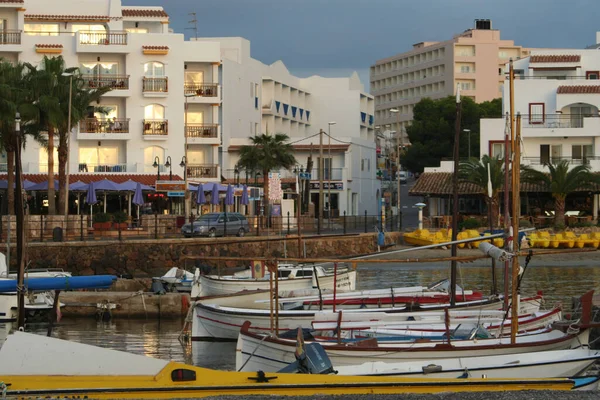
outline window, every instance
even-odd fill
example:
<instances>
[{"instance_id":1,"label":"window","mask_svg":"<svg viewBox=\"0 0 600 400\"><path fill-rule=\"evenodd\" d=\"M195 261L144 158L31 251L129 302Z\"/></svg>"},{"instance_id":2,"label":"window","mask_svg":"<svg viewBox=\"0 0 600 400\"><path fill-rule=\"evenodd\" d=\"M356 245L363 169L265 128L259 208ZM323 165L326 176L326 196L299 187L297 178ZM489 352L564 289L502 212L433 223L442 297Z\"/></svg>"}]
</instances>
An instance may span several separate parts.
<instances>
[{"instance_id":1,"label":"window","mask_svg":"<svg viewBox=\"0 0 600 400\"><path fill-rule=\"evenodd\" d=\"M259 124L258 123L254 123L255 127L255 134L260 134L259 128Z\"/></svg>"},{"instance_id":2,"label":"window","mask_svg":"<svg viewBox=\"0 0 600 400\"><path fill-rule=\"evenodd\" d=\"M32 36L58 36L59 32L59 24L24 24L24 34Z\"/></svg>"},{"instance_id":3,"label":"window","mask_svg":"<svg viewBox=\"0 0 600 400\"><path fill-rule=\"evenodd\" d=\"M163 63L157 62L149 62L144 64L144 76L148 78L163 77L165 76L165 68Z\"/></svg>"},{"instance_id":4,"label":"window","mask_svg":"<svg viewBox=\"0 0 600 400\"><path fill-rule=\"evenodd\" d=\"M47 173L48 171L48 153L46 149L47 148L40 148L39 151L39 172L42 173ZM58 151L57 147L54 147L54 154L53 158L54 162L54 168L55 174L58 170Z\"/></svg>"},{"instance_id":5,"label":"window","mask_svg":"<svg viewBox=\"0 0 600 400\"><path fill-rule=\"evenodd\" d=\"M495 157L504 158L504 143L490 143L491 149L491 157Z\"/></svg>"},{"instance_id":6,"label":"window","mask_svg":"<svg viewBox=\"0 0 600 400\"><path fill-rule=\"evenodd\" d=\"M104 170L96 167L105 166L114 166L118 164L118 147L112 146L96 146L92 147L79 147L79 162L81 168L84 164L88 172Z\"/></svg>"},{"instance_id":7,"label":"window","mask_svg":"<svg viewBox=\"0 0 600 400\"><path fill-rule=\"evenodd\" d=\"M92 31L97 33L106 31L106 27L104 25L90 24L73 24L71 27L71 31L74 32L84 31L85 32L92 32Z\"/></svg>"},{"instance_id":8,"label":"window","mask_svg":"<svg viewBox=\"0 0 600 400\"><path fill-rule=\"evenodd\" d=\"M115 105L102 105L98 107L100 108L96 108L92 111L94 111L93 116L99 121L112 119L114 118L118 118L118 107Z\"/></svg>"},{"instance_id":9,"label":"window","mask_svg":"<svg viewBox=\"0 0 600 400\"><path fill-rule=\"evenodd\" d=\"M461 90L471 90L471 83L469 82L462 82L460 83L461 87Z\"/></svg>"},{"instance_id":10,"label":"window","mask_svg":"<svg viewBox=\"0 0 600 400\"><path fill-rule=\"evenodd\" d=\"M555 145L542 144L540 147L540 164L546 164L550 163L555 164L561 160L562 154L562 145Z\"/></svg>"},{"instance_id":11,"label":"window","mask_svg":"<svg viewBox=\"0 0 600 400\"><path fill-rule=\"evenodd\" d=\"M460 67L461 73L468 73L472 72L470 70L470 66L466 65L463 65Z\"/></svg>"},{"instance_id":12,"label":"window","mask_svg":"<svg viewBox=\"0 0 600 400\"><path fill-rule=\"evenodd\" d=\"M148 29L146 28L126 28L125 31L129 33L134 33L143 34L148 33Z\"/></svg>"},{"instance_id":13,"label":"window","mask_svg":"<svg viewBox=\"0 0 600 400\"><path fill-rule=\"evenodd\" d=\"M576 106L574 107L570 107L570 122L571 128L583 128L583 118L588 117L592 115L592 108L589 106Z\"/></svg>"},{"instance_id":14,"label":"window","mask_svg":"<svg viewBox=\"0 0 600 400\"><path fill-rule=\"evenodd\" d=\"M598 71L586 71L586 79L593 80L598 80L600 76L600 72Z\"/></svg>"},{"instance_id":15,"label":"window","mask_svg":"<svg viewBox=\"0 0 600 400\"><path fill-rule=\"evenodd\" d=\"M112 62L108 61L98 62L93 61L91 62L84 62L80 63L79 68L81 74L86 75L92 75L96 76L105 75L118 75L119 71L119 64L116 62Z\"/></svg>"},{"instance_id":16,"label":"window","mask_svg":"<svg viewBox=\"0 0 600 400\"><path fill-rule=\"evenodd\" d=\"M589 163L588 162L588 158L593 156L593 146L591 145L572 145L572 159L575 160L580 160L585 164Z\"/></svg>"},{"instance_id":17,"label":"window","mask_svg":"<svg viewBox=\"0 0 600 400\"><path fill-rule=\"evenodd\" d=\"M361 171L364 171L365 169L365 159L361 159Z\"/></svg>"},{"instance_id":18,"label":"window","mask_svg":"<svg viewBox=\"0 0 600 400\"><path fill-rule=\"evenodd\" d=\"M157 104L150 104L152 105L145 106L144 113L144 117L145 119L154 120L160 120L165 119L165 111L164 106ZM189 121L189 115L193 114L191 113L189 114L188 115L188 123Z\"/></svg>"},{"instance_id":19,"label":"window","mask_svg":"<svg viewBox=\"0 0 600 400\"><path fill-rule=\"evenodd\" d=\"M498 55L500 59L501 58L507 58L508 56L507 52L505 51L499 51Z\"/></svg>"},{"instance_id":20,"label":"window","mask_svg":"<svg viewBox=\"0 0 600 400\"><path fill-rule=\"evenodd\" d=\"M165 151L162 147L156 146L150 146L144 149L144 172L149 173L155 173L157 169L152 166L156 157L160 159L159 167L163 172L161 167L165 159L164 155Z\"/></svg>"},{"instance_id":21,"label":"window","mask_svg":"<svg viewBox=\"0 0 600 400\"><path fill-rule=\"evenodd\" d=\"M188 111L187 118L187 123L190 124L202 124L204 123L203 118L203 112L201 111Z\"/></svg>"},{"instance_id":22,"label":"window","mask_svg":"<svg viewBox=\"0 0 600 400\"><path fill-rule=\"evenodd\" d=\"M529 103L529 124L544 124L545 120L545 103Z\"/></svg>"},{"instance_id":23,"label":"window","mask_svg":"<svg viewBox=\"0 0 600 400\"><path fill-rule=\"evenodd\" d=\"M198 85L203 84L204 80L203 75L203 71L187 71L186 69L185 74L185 83L188 85Z\"/></svg>"}]
</instances>

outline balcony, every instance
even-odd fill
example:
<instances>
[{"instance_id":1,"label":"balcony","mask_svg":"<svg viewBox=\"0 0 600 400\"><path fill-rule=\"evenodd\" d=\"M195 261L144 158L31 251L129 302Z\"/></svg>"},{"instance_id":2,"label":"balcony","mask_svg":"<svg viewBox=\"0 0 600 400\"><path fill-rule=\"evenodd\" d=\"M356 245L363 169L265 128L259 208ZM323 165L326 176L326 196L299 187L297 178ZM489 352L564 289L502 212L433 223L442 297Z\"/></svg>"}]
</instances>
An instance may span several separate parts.
<instances>
[{"instance_id":1,"label":"balcony","mask_svg":"<svg viewBox=\"0 0 600 400\"><path fill-rule=\"evenodd\" d=\"M136 172L129 170L128 172L127 164L98 164L82 163L78 163L78 173L119 173Z\"/></svg>"},{"instance_id":2,"label":"balcony","mask_svg":"<svg viewBox=\"0 0 600 400\"><path fill-rule=\"evenodd\" d=\"M200 84L186 83L184 86L184 92L186 95L193 94L199 97L218 97L218 84L212 84L214 83L206 84L207 83Z\"/></svg>"},{"instance_id":3,"label":"balcony","mask_svg":"<svg viewBox=\"0 0 600 400\"><path fill-rule=\"evenodd\" d=\"M552 114L531 114L522 116L522 121L523 135L527 137L546 137L561 136L565 137L580 136L597 136L597 132L600 131L600 119L598 115L586 115Z\"/></svg>"},{"instance_id":4,"label":"balcony","mask_svg":"<svg viewBox=\"0 0 600 400\"><path fill-rule=\"evenodd\" d=\"M218 178L218 165L214 164L191 164L187 166L187 178Z\"/></svg>"},{"instance_id":5,"label":"balcony","mask_svg":"<svg viewBox=\"0 0 600 400\"><path fill-rule=\"evenodd\" d=\"M110 31L106 32L88 31L79 31L79 44L82 45L127 45L128 42L127 37L127 32L123 31Z\"/></svg>"},{"instance_id":6,"label":"balcony","mask_svg":"<svg viewBox=\"0 0 600 400\"><path fill-rule=\"evenodd\" d=\"M168 120L164 119L158 120L143 120L143 134L145 140L165 140L168 135Z\"/></svg>"},{"instance_id":7,"label":"balcony","mask_svg":"<svg viewBox=\"0 0 600 400\"><path fill-rule=\"evenodd\" d=\"M218 139L219 128L219 124L187 124L186 129L186 136L191 144L196 143L205 143L206 141L202 139Z\"/></svg>"},{"instance_id":8,"label":"balcony","mask_svg":"<svg viewBox=\"0 0 600 400\"><path fill-rule=\"evenodd\" d=\"M20 45L21 43L21 31L13 30L3 30L5 31L0 31L0 45Z\"/></svg>"},{"instance_id":9,"label":"balcony","mask_svg":"<svg viewBox=\"0 0 600 400\"><path fill-rule=\"evenodd\" d=\"M163 96L168 93L168 77L151 78L153 77L143 77L143 83L142 90L144 95L157 96L155 95Z\"/></svg>"},{"instance_id":10,"label":"balcony","mask_svg":"<svg viewBox=\"0 0 600 400\"><path fill-rule=\"evenodd\" d=\"M82 75L82 79L84 80L84 87L91 89L103 87L109 87L113 90L129 90L129 75Z\"/></svg>"},{"instance_id":11,"label":"balcony","mask_svg":"<svg viewBox=\"0 0 600 400\"><path fill-rule=\"evenodd\" d=\"M77 137L78 140L98 140L99 138L106 139L113 139L117 140L122 139L130 140L129 131L129 118L118 118L103 120L99 120L95 118L87 118L79 122L79 131Z\"/></svg>"},{"instance_id":12,"label":"balcony","mask_svg":"<svg viewBox=\"0 0 600 400\"><path fill-rule=\"evenodd\" d=\"M323 179L326 180L337 180L335 181L343 180L343 173L345 168L324 168ZM319 180L319 168L311 170L311 181Z\"/></svg>"}]
</instances>

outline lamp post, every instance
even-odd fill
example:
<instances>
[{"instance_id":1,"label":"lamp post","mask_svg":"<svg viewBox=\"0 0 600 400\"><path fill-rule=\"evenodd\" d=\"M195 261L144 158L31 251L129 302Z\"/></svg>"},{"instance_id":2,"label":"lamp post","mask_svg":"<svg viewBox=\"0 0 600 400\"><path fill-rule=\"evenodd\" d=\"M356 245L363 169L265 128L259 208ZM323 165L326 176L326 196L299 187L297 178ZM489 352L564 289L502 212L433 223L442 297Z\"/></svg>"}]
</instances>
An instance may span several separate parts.
<instances>
[{"instance_id":1,"label":"lamp post","mask_svg":"<svg viewBox=\"0 0 600 400\"><path fill-rule=\"evenodd\" d=\"M418 208L418 229L422 230L423 228L423 208L427 205L424 203L420 202L414 205Z\"/></svg>"},{"instance_id":2,"label":"lamp post","mask_svg":"<svg viewBox=\"0 0 600 400\"><path fill-rule=\"evenodd\" d=\"M187 181L187 157L184 155L179 165L184 170L183 175L184 173L184 181L188 182Z\"/></svg>"},{"instance_id":3,"label":"lamp post","mask_svg":"<svg viewBox=\"0 0 600 400\"><path fill-rule=\"evenodd\" d=\"M401 208L401 191L400 172L401 168L400 157L400 153L402 145L402 133L400 127L400 110L396 108L389 109L389 111L397 115L398 123L398 129L396 130L397 140L397 169L396 173L397 191L397 210L399 225L400 229L402 225Z\"/></svg>"},{"instance_id":4,"label":"lamp post","mask_svg":"<svg viewBox=\"0 0 600 400\"><path fill-rule=\"evenodd\" d=\"M21 143L20 126L21 120L19 112L15 113L15 131L16 137L15 160L15 184L16 188L15 205L15 209L17 228L17 265L18 269L17 278L18 283L17 286L18 316L17 327L20 329L24 327L25 320L24 309L25 300L24 279L25 264L24 257L25 239L23 199L22 188L21 148Z\"/></svg>"},{"instance_id":5,"label":"lamp post","mask_svg":"<svg viewBox=\"0 0 600 400\"><path fill-rule=\"evenodd\" d=\"M184 172L185 197L184 200L184 212L187 217L190 204L190 199L188 191L188 177L187 173L188 137L188 98L197 96L195 93L184 93L185 104L184 117L184 152L185 164L186 166Z\"/></svg>"},{"instance_id":6,"label":"lamp post","mask_svg":"<svg viewBox=\"0 0 600 400\"><path fill-rule=\"evenodd\" d=\"M69 180L69 174L70 170L69 166L70 162L70 153L69 149L71 132L72 97L72 89L73 77L74 73L63 72L61 76L69 77L69 93L68 116L68 125L66 143L67 157L65 169L65 174L66 176L64 192L64 215L67 216L69 207L68 208Z\"/></svg>"},{"instance_id":7,"label":"lamp post","mask_svg":"<svg viewBox=\"0 0 600 400\"><path fill-rule=\"evenodd\" d=\"M161 180L160 179L160 160L158 156L155 156L154 162L153 165L154 168L157 168L157 181Z\"/></svg>"},{"instance_id":8,"label":"lamp post","mask_svg":"<svg viewBox=\"0 0 600 400\"><path fill-rule=\"evenodd\" d=\"M240 174L240 172L238 167L237 164L234 168L234 178L235 184L239 186Z\"/></svg>"},{"instance_id":9,"label":"lamp post","mask_svg":"<svg viewBox=\"0 0 600 400\"><path fill-rule=\"evenodd\" d=\"M257 171L255 175L255 183L254 185L257 189L258 187L258 178L262 175L260 171ZM260 213L260 195L258 200L259 204L257 208L256 206L256 214L259 215Z\"/></svg>"},{"instance_id":10,"label":"lamp post","mask_svg":"<svg viewBox=\"0 0 600 400\"><path fill-rule=\"evenodd\" d=\"M463 129L463 133L464 132L468 133L468 159L472 158L471 157L471 151L470 140L470 136L471 130L469 129Z\"/></svg>"},{"instance_id":11,"label":"lamp post","mask_svg":"<svg viewBox=\"0 0 600 400\"><path fill-rule=\"evenodd\" d=\"M167 168L169 168L169 180L172 181L172 168L171 157L169 156L167 156L165 164L166 169Z\"/></svg>"}]
</instances>

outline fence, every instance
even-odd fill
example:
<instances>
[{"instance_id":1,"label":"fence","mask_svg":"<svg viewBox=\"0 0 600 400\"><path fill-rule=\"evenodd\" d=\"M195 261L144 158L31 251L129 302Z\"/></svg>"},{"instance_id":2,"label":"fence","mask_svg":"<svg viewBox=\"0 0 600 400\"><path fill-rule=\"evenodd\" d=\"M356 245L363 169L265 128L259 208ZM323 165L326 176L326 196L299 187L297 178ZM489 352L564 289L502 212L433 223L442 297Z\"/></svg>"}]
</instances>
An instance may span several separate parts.
<instances>
[{"instance_id":1,"label":"fence","mask_svg":"<svg viewBox=\"0 0 600 400\"><path fill-rule=\"evenodd\" d=\"M370 215L366 212L361 215L343 215L336 217L319 219L312 216L301 216L299 220L292 215L276 216L249 216L240 222L238 213L228 215L227 220L205 219L200 223L197 216L186 218L182 216L151 214L141 215L139 219L131 217L124 223L90 221L90 215L49 216L45 215L26 215L25 220L25 233L28 242L51 242L76 241L150 239L229 236L281 236L298 234L298 224L302 236L369 233L380 231L397 231L401 225L401 217L390 214ZM16 243L16 216L1 216L0 221L0 237L2 243ZM182 232L183 225L194 220L194 227L205 226L200 232Z\"/></svg>"}]
</instances>

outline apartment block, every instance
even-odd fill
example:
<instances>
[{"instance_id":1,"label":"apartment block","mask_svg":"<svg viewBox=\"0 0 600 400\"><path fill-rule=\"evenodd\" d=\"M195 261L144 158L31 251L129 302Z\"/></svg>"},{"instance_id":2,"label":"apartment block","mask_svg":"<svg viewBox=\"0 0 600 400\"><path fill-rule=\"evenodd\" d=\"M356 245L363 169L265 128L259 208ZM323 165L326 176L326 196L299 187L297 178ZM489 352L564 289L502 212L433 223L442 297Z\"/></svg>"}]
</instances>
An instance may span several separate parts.
<instances>
[{"instance_id":1,"label":"apartment block","mask_svg":"<svg viewBox=\"0 0 600 400\"><path fill-rule=\"evenodd\" d=\"M371 92L375 98L375 124L387 130L402 132L412 119L414 105L424 98L439 99L456 93L457 84L461 89L461 95L479 102L487 101L501 97L505 73L505 64L511 58L516 60L529 54L529 50L517 45L511 40L501 39L499 30L493 29L491 20L476 20L474 28L468 29L449 40L438 42L421 42L413 45L412 50L379 60L370 69Z\"/></svg>"}]
</instances>

